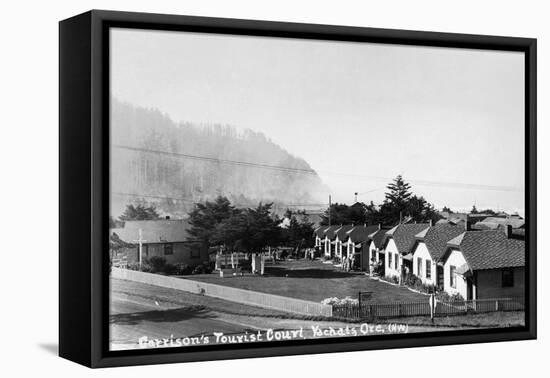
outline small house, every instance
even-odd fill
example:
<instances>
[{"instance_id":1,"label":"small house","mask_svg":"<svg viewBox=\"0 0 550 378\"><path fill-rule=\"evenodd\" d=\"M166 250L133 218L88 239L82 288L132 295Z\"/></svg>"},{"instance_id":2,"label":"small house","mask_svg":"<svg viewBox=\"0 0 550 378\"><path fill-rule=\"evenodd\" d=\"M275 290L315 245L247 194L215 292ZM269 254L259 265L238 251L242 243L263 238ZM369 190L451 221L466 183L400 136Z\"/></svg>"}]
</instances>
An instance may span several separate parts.
<instances>
[{"instance_id":1,"label":"small house","mask_svg":"<svg viewBox=\"0 0 550 378\"><path fill-rule=\"evenodd\" d=\"M375 264L379 264L382 270L380 275L384 275L385 261L384 245L385 243L387 229L383 229L380 224L378 229L374 232L368 235L369 241L368 247L369 259L369 263L370 273L373 273L372 270Z\"/></svg>"},{"instance_id":2,"label":"small house","mask_svg":"<svg viewBox=\"0 0 550 378\"><path fill-rule=\"evenodd\" d=\"M314 236L315 240L314 245L315 247L320 249L323 248L324 244L325 233L324 233L328 226L320 226L314 229Z\"/></svg>"},{"instance_id":3,"label":"small house","mask_svg":"<svg viewBox=\"0 0 550 378\"><path fill-rule=\"evenodd\" d=\"M118 253L124 254L129 264L130 263L139 261L138 251L141 249L142 259L150 258L154 256L160 256L165 258L167 263L173 264L180 263L195 266L208 262L209 258L208 247L199 243L188 234L189 225L187 221L183 220L177 220L164 219L160 220L151 220L125 221L124 227L110 230L111 235L116 234L119 239L133 246L125 248Z\"/></svg>"},{"instance_id":4,"label":"small house","mask_svg":"<svg viewBox=\"0 0 550 378\"><path fill-rule=\"evenodd\" d=\"M374 226L360 225L352 228L346 234L347 239L346 242L346 258L353 258L355 270L356 269L369 271L369 243L370 245L369 235L379 229L379 226Z\"/></svg>"},{"instance_id":5,"label":"small house","mask_svg":"<svg viewBox=\"0 0 550 378\"><path fill-rule=\"evenodd\" d=\"M325 257L330 258L334 257L335 256L335 252L334 241L336 237L336 231L342 226L338 225L331 225L333 226L329 226L323 231L324 235L323 244Z\"/></svg>"},{"instance_id":6,"label":"small house","mask_svg":"<svg viewBox=\"0 0 550 378\"><path fill-rule=\"evenodd\" d=\"M384 245L385 257L385 276L401 278L403 276L408 272L412 271L412 251L416 241L415 235L431 226L425 222L420 224L400 224L386 232L386 237Z\"/></svg>"},{"instance_id":7,"label":"small house","mask_svg":"<svg viewBox=\"0 0 550 378\"><path fill-rule=\"evenodd\" d=\"M523 296L525 288L525 240L512 232L512 227L508 226L503 230L466 231L449 241L445 253L442 258L444 274L444 290L450 294L459 294L465 299L481 299Z\"/></svg>"},{"instance_id":8,"label":"small house","mask_svg":"<svg viewBox=\"0 0 550 378\"><path fill-rule=\"evenodd\" d=\"M343 247L347 239L347 232L351 230L355 226L351 225L342 225L335 231L334 235L335 235L333 242L332 242L334 246L335 254L336 257L341 260L343 257L343 252L344 248Z\"/></svg>"},{"instance_id":9,"label":"small house","mask_svg":"<svg viewBox=\"0 0 550 378\"><path fill-rule=\"evenodd\" d=\"M416 241L412 251L412 260L413 266L412 273L418 277L425 285L435 285L443 289L443 265L438 263L440 259L446 251L448 241L456 237L465 231L465 227L451 224L441 224L441 223L425 229L416 235L415 234Z\"/></svg>"}]
</instances>

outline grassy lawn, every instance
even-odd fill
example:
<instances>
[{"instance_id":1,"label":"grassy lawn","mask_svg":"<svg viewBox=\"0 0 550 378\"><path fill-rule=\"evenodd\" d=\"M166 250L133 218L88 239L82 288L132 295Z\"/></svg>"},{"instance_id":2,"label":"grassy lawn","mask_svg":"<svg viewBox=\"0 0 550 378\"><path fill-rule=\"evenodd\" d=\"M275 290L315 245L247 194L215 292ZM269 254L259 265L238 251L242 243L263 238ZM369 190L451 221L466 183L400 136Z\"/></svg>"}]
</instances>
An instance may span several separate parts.
<instances>
[{"instance_id":1,"label":"grassy lawn","mask_svg":"<svg viewBox=\"0 0 550 378\"><path fill-rule=\"evenodd\" d=\"M426 296L412 292L406 288L394 286L387 283L371 280L363 274L355 273L348 273L335 268L330 264L325 264L320 261L299 260L281 262L276 265L270 265L266 267L264 276L254 275L237 276L221 278L216 274L184 276L181 277L205 282L285 296L317 302L329 297L335 297L342 298L348 296L356 298L359 291L372 291L371 303L428 301Z\"/></svg>"}]
</instances>

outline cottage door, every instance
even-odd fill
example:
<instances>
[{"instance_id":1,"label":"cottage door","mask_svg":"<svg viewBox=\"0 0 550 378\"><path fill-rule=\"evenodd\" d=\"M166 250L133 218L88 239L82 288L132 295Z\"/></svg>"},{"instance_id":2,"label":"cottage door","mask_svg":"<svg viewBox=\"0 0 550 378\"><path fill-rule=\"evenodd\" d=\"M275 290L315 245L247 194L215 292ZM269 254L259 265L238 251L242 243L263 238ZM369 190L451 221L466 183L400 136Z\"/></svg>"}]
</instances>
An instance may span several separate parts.
<instances>
[{"instance_id":1,"label":"cottage door","mask_svg":"<svg viewBox=\"0 0 550 378\"><path fill-rule=\"evenodd\" d=\"M467 289L467 296L466 300L472 300L473 298L473 289L472 280L468 278L466 279Z\"/></svg>"},{"instance_id":2,"label":"cottage door","mask_svg":"<svg viewBox=\"0 0 550 378\"><path fill-rule=\"evenodd\" d=\"M436 269L437 283L437 287L439 290L443 290L444 286L444 270L442 266L437 265Z\"/></svg>"}]
</instances>

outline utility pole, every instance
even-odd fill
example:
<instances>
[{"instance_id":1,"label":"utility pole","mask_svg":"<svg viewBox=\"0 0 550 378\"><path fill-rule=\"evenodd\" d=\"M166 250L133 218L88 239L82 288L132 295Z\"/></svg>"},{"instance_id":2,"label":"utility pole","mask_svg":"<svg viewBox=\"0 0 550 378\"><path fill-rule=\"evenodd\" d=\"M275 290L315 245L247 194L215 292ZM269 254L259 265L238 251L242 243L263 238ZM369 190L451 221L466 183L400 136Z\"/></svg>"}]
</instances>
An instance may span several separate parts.
<instances>
[{"instance_id":1,"label":"utility pole","mask_svg":"<svg viewBox=\"0 0 550 378\"><path fill-rule=\"evenodd\" d=\"M142 230L140 227L139 232L139 238L138 240L134 240L134 242L138 242L138 255L139 269L141 272L142 264L142 243L147 241L142 239Z\"/></svg>"},{"instance_id":2,"label":"utility pole","mask_svg":"<svg viewBox=\"0 0 550 378\"><path fill-rule=\"evenodd\" d=\"M329 226L331 226L331 196L329 193L329 203L328 214L328 218Z\"/></svg>"}]
</instances>

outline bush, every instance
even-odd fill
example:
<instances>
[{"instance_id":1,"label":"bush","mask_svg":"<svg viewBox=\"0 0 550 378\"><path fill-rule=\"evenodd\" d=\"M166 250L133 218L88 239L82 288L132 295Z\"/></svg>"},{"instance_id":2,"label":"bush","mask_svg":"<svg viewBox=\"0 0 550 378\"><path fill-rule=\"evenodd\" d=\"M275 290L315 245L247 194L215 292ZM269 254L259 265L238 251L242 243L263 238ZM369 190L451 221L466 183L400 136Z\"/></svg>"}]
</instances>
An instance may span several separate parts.
<instances>
[{"instance_id":1,"label":"bush","mask_svg":"<svg viewBox=\"0 0 550 378\"><path fill-rule=\"evenodd\" d=\"M175 265L175 275L188 275L192 274L193 270L193 268L187 264L181 263L179 263Z\"/></svg>"},{"instance_id":2,"label":"bush","mask_svg":"<svg viewBox=\"0 0 550 378\"><path fill-rule=\"evenodd\" d=\"M153 256L147 260L152 269L151 271L154 273L163 272L165 271L166 261L165 257L159 256Z\"/></svg>"},{"instance_id":3,"label":"bush","mask_svg":"<svg viewBox=\"0 0 550 378\"><path fill-rule=\"evenodd\" d=\"M208 265L206 265L200 264L193 269L192 274L208 274L212 272L212 271Z\"/></svg>"},{"instance_id":4,"label":"bush","mask_svg":"<svg viewBox=\"0 0 550 378\"><path fill-rule=\"evenodd\" d=\"M437 300L446 302L455 301L463 301L464 299L461 294L457 293L451 295L447 292L441 291L436 294L436 296Z\"/></svg>"},{"instance_id":5,"label":"bush","mask_svg":"<svg viewBox=\"0 0 550 378\"><path fill-rule=\"evenodd\" d=\"M320 302L325 305L344 305L348 304L353 305L357 305L358 303L358 299L352 298L348 296L345 297L340 299L336 297L332 297L324 299L324 300Z\"/></svg>"},{"instance_id":6,"label":"bush","mask_svg":"<svg viewBox=\"0 0 550 378\"><path fill-rule=\"evenodd\" d=\"M391 279L392 282L396 284L400 283L399 282L399 277L397 276L392 276Z\"/></svg>"},{"instance_id":7,"label":"bush","mask_svg":"<svg viewBox=\"0 0 550 378\"><path fill-rule=\"evenodd\" d=\"M177 275L178 273L177 266L173 264L167 263L164 266L164 273L167 275Z\"/></svg>"},{"instance_id":8,"label":"bush","mask_svg":"<svg viewBox=\"0 0 550 378\"><path fill-rule=\"evenodd\" d=\"M141 270L138 262L129 263L128 265L128 269L131 270L145 272L152 272L152 268L150 264L146 261L142 261Z\"/></svg>"}]
</instances>

